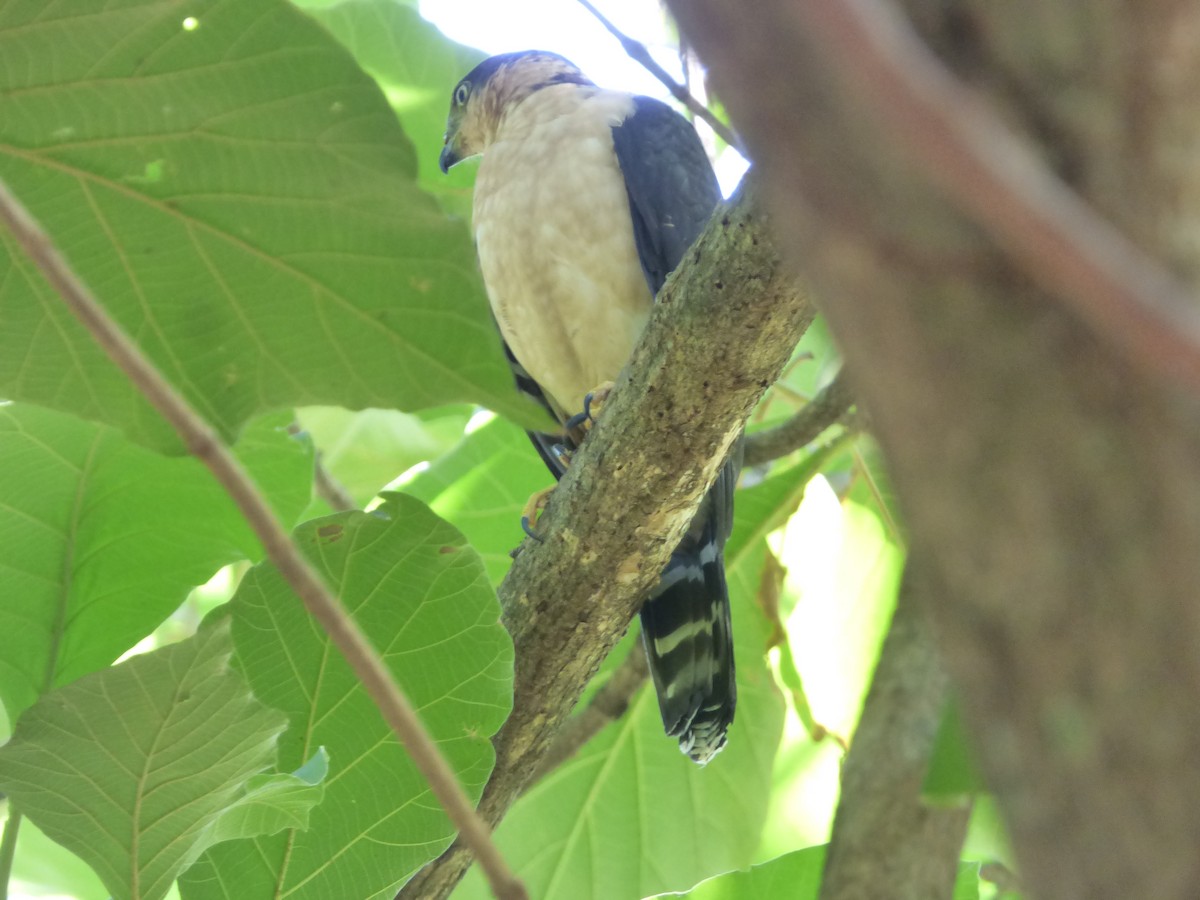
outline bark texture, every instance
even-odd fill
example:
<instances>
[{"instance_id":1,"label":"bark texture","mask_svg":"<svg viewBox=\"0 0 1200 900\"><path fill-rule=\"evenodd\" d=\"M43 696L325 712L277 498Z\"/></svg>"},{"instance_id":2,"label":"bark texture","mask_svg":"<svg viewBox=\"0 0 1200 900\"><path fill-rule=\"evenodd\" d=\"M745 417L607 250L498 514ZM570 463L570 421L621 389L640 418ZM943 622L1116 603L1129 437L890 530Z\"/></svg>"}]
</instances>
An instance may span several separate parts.
<instances>
[{"instance_id":1,"label":"bark texture","mask_svg":"<svg viewBox=\"0 0 1200 900\"><path fill-rule=\"evenodd\" d=\"M834 51L812 24L832 3L762 0L752 13L726 0L669 0L685 34L701 54L760 171L782 252L813 281L893 471L895 487L910 526L913 555L928 576L924 604L982 756L981 763L1007 817L1030 896L1045 898L1192 898L1200 875L1200 545L1200 402L1157 372L1154 360L1134 357L1060 296L1042 290L1021 257L1003 251L962 211L970 202L933 185L937 174L901 146L920 146L922 136L887 129L855 71L860 61ZM1199 273L1200 123L1195 101L1200 78L1200 7L1171 0L1079 4L1065 0L909 0L905 10L929 46L1027 141L1046 166L1135 242L1193 285Z\"/></svg>"},{"instance_id":2,"label":"bark texture","mask_svg":"<svg viewBox=\"0 0 1200 900\"><path fill-rule=\"evenodd\" d=\"M498 760L478 808L487 821L497 824L528 781L593 674L621 636L653 585L759 398L775 380L816 312L794 278L781 267L757 201L747 192L720 208L685 260L663 288L647 328L611 397L536 526L545 542L527 541L500 589L504 621L515 643L514 710L493 741ZM470 864L470 854L458 842L411 880L400 896L427 900L447 896Z\"/></svg>"},{"instance_id":3,"label":"bark texture","mask_svg":"<svg viewBox=\"0 0 1200 900\"><path fill-rule=\"evenodd\" d=\"M843 771L841 793L822 884L822 900L949 900L952 895L970 811L968 806L944 807L923 803L922 792L948 693L948 681L916 595L920 583L911 568L906 574L892 622Z\"/></svg>"}]
</instances>

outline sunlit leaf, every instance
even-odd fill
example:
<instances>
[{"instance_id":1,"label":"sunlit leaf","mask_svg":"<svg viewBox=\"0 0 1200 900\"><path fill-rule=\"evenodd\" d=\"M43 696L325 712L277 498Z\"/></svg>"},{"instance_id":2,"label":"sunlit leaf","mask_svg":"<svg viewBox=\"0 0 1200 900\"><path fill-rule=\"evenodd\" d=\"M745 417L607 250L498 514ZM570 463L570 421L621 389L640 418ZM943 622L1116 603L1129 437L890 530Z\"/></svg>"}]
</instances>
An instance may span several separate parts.
<instances>
[{"instance_id":1,"label":"sunlit leaf","mask_svg":"<svg viewBox=\"0 0 1200 900\"><path fill-rule=\"evenodd\" d=\"M276 740L287 723L283 715L262 705L248 691L244 679L228 667L232 648L227 626L216 625L191 638L83 678L44 697L21 718L12 740L0 752L0 786L44 832L89 862L115 897L150 900L163 896L177 875L214 842L280 828L286 823L303 828L308 808L320 798L320 789L289 775L259 775L274 761Z\"/></svg>"},{"instance_id":2,"label":"sunlit leaf","mask_svg":"<svg viewBox=\"0 0 1200 900\"><path fill-rule=\"evenodd\" d=\"M119 4L91 1L0 0L0 94L3 98L0 175L61 246L78 273L168 377L226 437L256 413L297 403L412 409L465 399L512 411L519 407L484 298L467 229L418 188L415 151L376 84L323 28L282 0L128 0ZM0 233L0 305L6 313L0 351L0 396L37 402L117 425L139 442L178 450L178 439L93 343L6 233Z\"/></svg>"},{"instance_id":3,"label":"sunlit leaf","mask_svg":"<svg viewBox=\"0 0 1200 900\"><path fill-rule=\"evenodd\" d=\"M516 426L502 419L494 419L470 433L451 451L433 462L430 468L416 476L401 489L429 504L434 510L461 529L484 560L493 583L498 583L511 566L510 550L525 539L520 527L521 510L532 493L553 484L553 478L524 433Z\"/></svg>"},{"instance_id":4,"label":"sunlit leaf","mask_svg":"<svg viewBox=\"0 0 1200 900\"><path fill-rule=\"evenodd\" d=\"M827 848L822 845L791 852L746 870L733 872L708 880L683 894L673 894L668 896L682 896L692 900L817 900L821 886L822 874ZM959 867L953 894L954 900L979 900L978 865L964 864ZM879 884L878 897L890 896L885 885Z\"/></svg>"},{"instance_id":5,"label":"sunlit leaf","mask_svg":"<svg viewBox=\"0 0 1200 900\"><path fill-rule=\"evenodd\" d=\"M228 562L262 556L260 544L238 510L204 466L196 459L163 457L128 441L114 428L92 424L58 412L22 404L0 405L0 636L0 699L14 719L42 693L108 664L154 628L180 604L190 590ZM291 523L307 503L311 487L312 456L309 445L286 434L287 416L275 415L249 426L235 449L285 522Z\"/></svg>"},{"instance_id":6,"label":"sunlit leaf","mask_svg":"<svg viewBox=\"0 0 1200 900\"><path fill-rule=\"evenodd\" d=\"M418 180L423 188L439 197L445 207L466 217L470 212L475 167L463 165L444 175L437 166L454 84L486 56L481 51L448 40L436 27L419 16L415 2L407 6L393 0L346 0L335 5L308 9L320 22L353 53L359 64L379 82L414 146L418 163Z\"/></svg>"},{"instance_id":7,"label":"sunlit leaf","mask_svg":"<svg viewBox=\"0 0 1200 900\"><path fill-rule=\"evenodd\" d=\"M786 621L792 654L816 722L848 741L852 734L894 605L904 557L875 508L838 499L824 479L816 479L809 486L799 512L789 520L780 558L788 568L790 587L800 599Z\"/></svg>"},{"instance_id":8,"label":"sunlit leaf","mask_svg":"<svg viewBox=\"0 0 1200 900\"><path fill-rule=\"evenodd\" d=\"M704 882L682 895L692 900L817 900L827 847L822 845L795 851L744 871L731 872Z\"/></svg>"},{"instance_id":9,"label":"sunlit leaf","mask_svg":"<svg viewBox=\"0 0 1200 900\"><path fill-rule=\"evenodd\" d=\"M258 697L286 712L291 726L280 742L280 765L298 767L319 745L327 748L333 764L324 802L313 812L310 829L217 846L180 880L184 900L284 896L294 899L389 896L414 870L443 850L455 833L427 786L326 634L312 621L273 568L264 564L247 574L231 607L238 662ZM511 705L512 644L499 622L499 607L481 563L460 534L411 497L392 495L376 513L347 512L303 524L296 538L377 647L471 795L477 798L494 762L489 737L500 727Z\"/></svg>"}]
</instances>

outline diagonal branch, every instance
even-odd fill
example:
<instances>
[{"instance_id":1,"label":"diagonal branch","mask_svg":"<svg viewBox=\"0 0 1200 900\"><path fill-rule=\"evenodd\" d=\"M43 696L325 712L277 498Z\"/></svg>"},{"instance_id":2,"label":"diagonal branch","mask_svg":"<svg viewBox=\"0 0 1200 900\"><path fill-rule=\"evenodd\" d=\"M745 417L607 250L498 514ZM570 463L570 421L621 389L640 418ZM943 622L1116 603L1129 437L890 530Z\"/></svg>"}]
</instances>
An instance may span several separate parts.
<instances>
[{"instance_id":1,"label":"diagonal branch","mask_svg":"<svg viewBox=\"0 0 1200 900\"><path fill-rule=\"evenodd\" d=\"M592 675L626 629L641 602L654 583L756 402L784 367L815 310L779 262L756 198L745 190L715 213L705 232L660 293L649 324L602 415L575 458L539 523L546 542L526 545L499 590L516 651L514 712L494 741L497 761L479 810L491 824L499 821L528 781ZM428 900L447 896L472 860L458 843L408 883L401 897Z\"/></svg>"},{"instance_id":2,"label":"diagonal branch","mask_svg":"<svg viewBox=\"0 0 1200 900\"><path fill-rule=\"evenodd\" d=\"M541 760L530 786L570 759L606 726L624 715L633 697L649 678L649 667L642 644L638 642L608 679L592 698L585 709L575 714L566 722Z\"/></svg>"},{"instance_id":3,"label":"diagonal branch","mask_svg":"<svg viewBox=\"0 0 1200 900\"><path fill-rule=\"evenodd\" d=\"M478 854L496 897L520 900L528 896L491 841L490 830L475 812L451 768L424 727L411 704L361 630L304 557L275 516L256 484L196 410L174 389L95 298L23 206L0 181L0 216L31 260L97 342L180 435L190 452L203 462L229 494L264 545L267 555L342 653L427 782L455 826Z\"/></svg>"}]
</instances>

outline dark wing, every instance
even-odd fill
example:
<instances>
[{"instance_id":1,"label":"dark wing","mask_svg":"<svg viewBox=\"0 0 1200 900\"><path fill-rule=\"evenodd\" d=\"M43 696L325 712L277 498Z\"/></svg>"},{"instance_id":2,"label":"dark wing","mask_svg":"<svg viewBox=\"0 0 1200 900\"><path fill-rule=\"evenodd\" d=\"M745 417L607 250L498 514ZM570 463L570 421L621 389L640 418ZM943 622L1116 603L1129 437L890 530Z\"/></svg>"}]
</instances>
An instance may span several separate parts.
<instances>
[{"instance_id":1,"label":"dark wing","mask_svg":"<svg viewBox=\"0 0 1200 900\"><path fill-rule=\"evenodd\" d=\"M705 151L691 124L666 104L650 98L637 97L633 112L619 125L612 129L614 148L627 188L638 255L651 291L657 295L669 273L677 267L686 251L700 234L721 197L719 187Z\"/></svg>"},{"instance_id":2,"label":"dark wing","mask_svg":"<svg viewBox=\"0 0 1200 900\"><path fill-rule=\"evenodd\" d=\"M660 578L660 582L641 610L644 642L666 732L679 739L681 749L697 762L706 763L724 744L737 700L729 602L723 563L723 548L732 528L733 492L740 467L740 453L726 463ZM655 296L703 229L719 201L720 191L705 152L692 126L663 102L637 97L634 112L612 131L616 156L625 179L638 255L649 286Z\"/></svg>"},{"instance_id":3,"label":"dark wing","mask_svg":"<svg viewBox=\"0 0 1200 900\"><path fill-rule=\"evenodd\" d=\"M557 415L545 395L539 383L534 380L516 358L506 341L502 341L504 352L519 392L529 397L544 407L553 419L557 419ZM528 436L545 464L558 481L565 473L565 468L560 458L555 455L552 448L564 443L564 435L533 431L526 431Z\"/></svg>"}]
</instances>

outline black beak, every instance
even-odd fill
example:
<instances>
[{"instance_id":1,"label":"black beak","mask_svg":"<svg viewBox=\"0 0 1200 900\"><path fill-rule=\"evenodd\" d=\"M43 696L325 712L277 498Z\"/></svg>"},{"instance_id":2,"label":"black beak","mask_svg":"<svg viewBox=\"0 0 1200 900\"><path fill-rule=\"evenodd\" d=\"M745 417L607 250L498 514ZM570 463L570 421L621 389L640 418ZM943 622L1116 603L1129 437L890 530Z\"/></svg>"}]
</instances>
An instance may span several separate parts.
<instances>
[{"instance_id":1,"label":"black beak","mask_svg":"<svg viewBox=\"0 0 1200 900\"><path fill-rule=\"evenodd\" d=\"M443 174L448 173L449 169L461 160L454 151L451 143L447 143L443 148L439 157L439 166Z\"/></svg>"}]
</instances>

